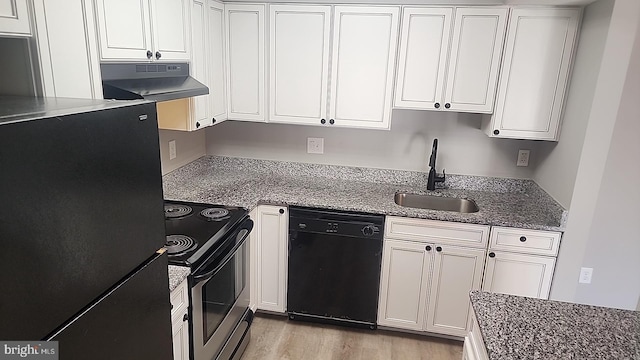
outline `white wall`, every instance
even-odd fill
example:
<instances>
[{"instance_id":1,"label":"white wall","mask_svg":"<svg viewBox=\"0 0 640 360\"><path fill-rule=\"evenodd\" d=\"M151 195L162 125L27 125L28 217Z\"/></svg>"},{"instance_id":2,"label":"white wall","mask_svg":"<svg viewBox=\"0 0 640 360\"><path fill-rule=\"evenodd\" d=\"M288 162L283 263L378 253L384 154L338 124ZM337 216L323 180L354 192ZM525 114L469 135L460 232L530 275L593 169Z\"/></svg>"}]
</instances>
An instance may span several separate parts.
<instances>
[{"instance_id":1,"label":"white wall","mask_svg":"<svg viewBox=\"0 0 640 360\"><path fill-rule=\"evenodd\" d=\"M640 292L640 127L640 31L635 44L618 115L604 171L604 179L599 192L595 211L587 243L587 247L582 265L594 268L594 276L590 285L579 285L576 294L576 301L598 305L603 305L628 309L635 309Z\"/></svg>"},{"instance_id":2,"label":"white wall","mask_svg":"<svg viewBox=\"0 0 640 360\"><path fill-rule=\"evenodd\" d=\"M603 54L604 47L610 23L614 0L601 0L585 8L579 42L577 49L571 82L568 92L559 142L541 142L538 156L538 164L534 173L534 180L564 207L569 210L586 130Z\"/></svg>"},{"instance_id":3,"label":"white wall","mask_svg":"<svg viewBox=\"0 0 640 360\"><path fill-rule=\"evenodd\" d=\"M202 130L191 132L164 130L159 130L159 137L161 154L162 172L163 175L176 169L204 155L205 155L205 132ZM177 157L171 161L169 158L169 141L176 140L176 150Z\"/></svg>"},{"instance_id":4,"label":"white wall","mask_svg":"<svg viewBox=\"0 0 640 360\"><path fill-rule=\"evenodd\" d=\"M388 131L305 126L228 121L208 128L206 134L207 154L237 157L299 162L420 171L428 171L428 159L433 138L439 138L437 166L439 173L444 166L447 173L504 177L531 178L539 143L532 141L488 138L480 129L482 117L476 114L439 113L428 111L394 110L392 118L392 129ZM324 137L324 154L306 154L307 137ZM532 149L530 167L516 167L518 149Z\"/></svg>"},{"instance_id":5,"label":"white wall","mask_svg":"<svg viewBox=\"0 0 640 360\"><path fill-rule=\"evenodd\" d=\"M640 292L640 237L637 223L640 216L637 209L638 189L638 138L640 134L638 122L639 82L637 72L640 65L640 51L638 42L640 38L640 2L636 0L616 0L590 114L571 204L567 226L561 245L551 293L552 299L634 309ZM578 285L579 272L582 266L595 268L593 283L588 285Z\"/></svg>"}]
</instances>

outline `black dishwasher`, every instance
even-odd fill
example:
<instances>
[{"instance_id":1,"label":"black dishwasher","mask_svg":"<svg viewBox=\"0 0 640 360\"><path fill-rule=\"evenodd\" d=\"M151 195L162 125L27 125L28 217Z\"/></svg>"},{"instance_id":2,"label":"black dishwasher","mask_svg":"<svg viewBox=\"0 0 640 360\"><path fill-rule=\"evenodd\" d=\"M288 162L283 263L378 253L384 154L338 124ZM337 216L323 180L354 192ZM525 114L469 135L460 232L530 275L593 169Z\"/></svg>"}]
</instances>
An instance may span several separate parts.
<instances>
[{"instance_id":1,"label":"black dishwasher","mask_svg":"<svg viewBox=\"0 0 640 360\"><path fill-rule=\"evenodd\" d=\"M382 255L384 215L378 215L296 207L290 207L289 232L288 286L287 301L289 319L326 322L343 325L376 329L377 312Z\"/></svg>"}]
</instances>

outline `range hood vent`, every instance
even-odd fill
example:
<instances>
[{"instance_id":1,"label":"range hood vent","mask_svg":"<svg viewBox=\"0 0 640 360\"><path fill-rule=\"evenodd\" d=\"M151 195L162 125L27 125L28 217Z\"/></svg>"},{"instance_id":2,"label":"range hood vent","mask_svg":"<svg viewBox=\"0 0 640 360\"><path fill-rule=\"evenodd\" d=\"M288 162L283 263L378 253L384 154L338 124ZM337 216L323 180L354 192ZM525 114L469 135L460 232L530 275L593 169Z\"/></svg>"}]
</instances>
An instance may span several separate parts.
<instances>
[{"instance_id":1,"label":"range hood vent","mask_svg":"<svg viewBox=\"0 0 640 360\"><path fill-rule=\"evenodd\" d=\"M160 102L179 99L208 94L209 90L206 86L189 76L189 63L103 63L101 69L104 98L109 99L127 100L142 99Z\"/></svg>"}]
</instances>

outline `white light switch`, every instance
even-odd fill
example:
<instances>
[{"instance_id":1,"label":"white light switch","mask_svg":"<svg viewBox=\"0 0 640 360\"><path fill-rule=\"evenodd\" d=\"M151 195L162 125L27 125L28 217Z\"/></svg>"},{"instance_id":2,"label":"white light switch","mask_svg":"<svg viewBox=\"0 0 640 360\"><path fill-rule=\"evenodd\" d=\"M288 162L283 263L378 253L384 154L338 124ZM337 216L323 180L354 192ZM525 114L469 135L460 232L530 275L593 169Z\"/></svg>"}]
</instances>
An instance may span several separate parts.
<instances>
[{"instance_id":1,"label":"white light switch","mask_svg":"<svg viewBox=\"0 0 640 360\"><path fill-rule=\"evenodd\" d=\"M580 274L579 283L587 284L591 283L592 276L593 272L593 268L589 268L583 267L582 266Z\"/></svg>"},{"instance_id":2,"label":"white light switch","mask_svg":"<svg viewBox=\"0 0 640 360\"><path fill-rule=\"evenodd\" d=\"M324 138L307 138L307 153L312 154L323 154L324 152Z\"/></svg>"},{"instance_id":3,"label":"white light switch","mask_svg":"<svg viewBox=\"0 0 640 360\"><path fill-rule=\"evenodd\" d=\"M169 140L169 159L172 160L176 158L177 156L176 142L175 140L171 140L170 142Z\"/></svg>"},{"instance_id":4,"label":"white light switch","mask_svg":"<svg viewBox=\"0 0 640 360\"><path fill-rule=\"evenodd\" d=\"M530 150L519 150L517 162L517 166L521 167L525 167L528 166L529 160Z\"/></svg>"}]
</instances>

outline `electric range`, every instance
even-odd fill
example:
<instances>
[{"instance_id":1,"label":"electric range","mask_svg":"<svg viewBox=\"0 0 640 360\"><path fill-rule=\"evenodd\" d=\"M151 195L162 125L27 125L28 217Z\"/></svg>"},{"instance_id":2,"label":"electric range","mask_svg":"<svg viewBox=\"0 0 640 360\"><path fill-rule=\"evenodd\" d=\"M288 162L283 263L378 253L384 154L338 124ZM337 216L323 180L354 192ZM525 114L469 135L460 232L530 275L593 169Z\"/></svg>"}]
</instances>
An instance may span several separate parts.
<instances>
[{"instance_id":1,"label":"electric range","mask_svg":"<svg viewBox=\"0 0 640 360\"><path fill-rule=\"evenodd\" d=\"M194 360L227 359L236 359L241 356L250 338L250 327L254 314L249 308L249 244L248 237L253 227L253 222L244 208L200 203L173 201L165 201L166 247L170 264L191 267L191 273L187 278L190 289L190 299L189 324L191 336L190 347Z\"/></svg>"}]
</instances>

